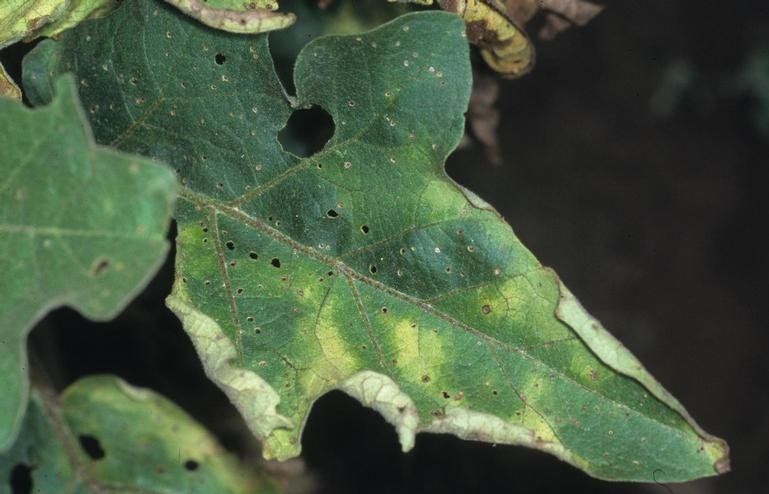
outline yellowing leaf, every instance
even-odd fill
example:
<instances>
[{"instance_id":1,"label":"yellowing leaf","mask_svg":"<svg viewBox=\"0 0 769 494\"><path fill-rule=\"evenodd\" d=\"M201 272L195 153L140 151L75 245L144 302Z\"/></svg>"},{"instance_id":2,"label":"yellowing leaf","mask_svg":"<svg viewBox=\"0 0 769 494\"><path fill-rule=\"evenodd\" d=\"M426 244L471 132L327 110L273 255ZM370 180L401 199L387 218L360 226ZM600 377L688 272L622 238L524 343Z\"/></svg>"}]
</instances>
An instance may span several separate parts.
<instances>
[{"instance_id":1,"label":"yellowing leaf","mask_svg":"<svg viewBox=\"0 0 769 494\"><path fill-rule=\"evenodd\" d=\"M166 0L171 4L203 23L209 26L231 32L240 33L257 33L266 32L287 27L295 22L295 16L290 13L277 12L278 6L278 0Z\"/></svg>"},{"instance_id":2,"label":"yellowing leaf","mask_svg":"<svg viewBox=\"0 0 769 494\"><path fill-rule=\"evenodd\" d=\"M283 459L299 454L303 427L314 400L331 389L341 389L378 411L395 426L404 451L413 446L416 432L445 432L469 439L527 446L547 451L595 476L614 480L679 481L723 472L728 460L726 444L701 430L681 406L574 299L552 270L541 265L488 203L448 179L442 165L462 137L471 84L469 53L462 20L443 11L408 14L364 35L320 37L303 48L294 67L295 96L287 96L273 69L266 36L227 36L202 27L152 0L129 0L110 18L73 30L58 43L42 42L25 61L25 87L33 101L46 101L51 74L75 70L86 106L99 105L91 117L98 141L169 162L181 176L175 286L167 303L182 320L210 377L225 391L263 443L266 456ZM304 158L286 152L276 138L294 110L318 105L334 118L334 135L320 152ZM107 40L114 46L134 49L115 52L103 48Z\"/></svg>"}]
</instances>

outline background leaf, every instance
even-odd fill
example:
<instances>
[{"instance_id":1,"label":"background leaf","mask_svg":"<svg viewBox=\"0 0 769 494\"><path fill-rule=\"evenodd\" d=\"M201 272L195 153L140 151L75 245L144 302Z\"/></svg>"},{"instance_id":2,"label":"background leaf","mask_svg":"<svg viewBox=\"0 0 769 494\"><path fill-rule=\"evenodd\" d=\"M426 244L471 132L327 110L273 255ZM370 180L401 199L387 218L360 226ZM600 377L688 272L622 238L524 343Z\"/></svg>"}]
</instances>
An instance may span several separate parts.
<instances>
[{"instance_id":1,"label":"background leaf","mask_svg":"<svg viewBox=\"0 0 769 494\"><path fill-rule=\"evenodd\" d=\"M4 0L0 5L0 48L4 47L23 39L30 40L39 36L54 36L78 24L84 20L101 17L108 14L118 6L120 0Z\"/></svg>"},{"instance_id":2,"label":"background leaf","mask_svg":"<svg viewBox=\"0 0 769 494\"><path fill-rule=\"evenodd\" d=\"M277 485L251 468L246 468L219 446L214 437L176 405L147 389L136 388L113 376L91 376L78 381L66 389L59 400L49 389L36 388L18 441L6 455L0 456L0 471L2 478L11 480L0 484L0 493L19 492L10 486L30 482L30 492L42 494L119 492L142 493L260 494L278 492Z\"/></svg>"},{"instance_id":3,"label":"background leaf","mask_svg":"<svg viewBox=\"0 0 769 494\"><path fill-rule=\"evenodd\" d=\"M145 158L126 155L95 145L81 114L71 75L57 83L57 94L50 106L33 111L12 100L0 98L1 131L0 136L0 253L0 340L3 349L0 355L0 385L4 394L0 404L0 451L10 446L22 417L27 393L25 342L27 333L38 319L53 308L65 305L72 307L91 319L104 320L115 316L154 273L166 255L168 246L165 238L175 193L175 178L170 170Z\"/></svg>"},{"instance_id":4,"label":"background leaf","mask_svg":"<svg viewBox=\"0 0 769 494\"><path fill-rule=\"evenodd\" d=\"M109 20L78 29L60 44L42 43L26 62L25 86L44 101L50 73L77 69L84 101L110 110L92 116L98 141L172 162L182 178L176 288L168 303L182 319L210 375L230 397L265 443L265 454L282 458L297 454L302 426L313 400L330 389L341 388L379 411L397 427L404 450L410 447L417 431L449 432L466 438L531 446L550 452L601 478L647 481L673 481L714 474L727 469L726 444L700 430L676 401L574 299L551 270L541 266L486 203L447 179L442 164L461 137L471 82L463 24L454 16L437 12L408 15L364 36L322 38L305 47L295 69L296 98L286 98L272 70L266 38L231 36L200 29L155 3L143 0L128 3ZM321 106L335 118L335 134L323 150L305 160L282 151L276 136L292 112L294 107ZM121 25L115 45L145 48L113 53L104 41Z\"/></svg>"}]
</instances>

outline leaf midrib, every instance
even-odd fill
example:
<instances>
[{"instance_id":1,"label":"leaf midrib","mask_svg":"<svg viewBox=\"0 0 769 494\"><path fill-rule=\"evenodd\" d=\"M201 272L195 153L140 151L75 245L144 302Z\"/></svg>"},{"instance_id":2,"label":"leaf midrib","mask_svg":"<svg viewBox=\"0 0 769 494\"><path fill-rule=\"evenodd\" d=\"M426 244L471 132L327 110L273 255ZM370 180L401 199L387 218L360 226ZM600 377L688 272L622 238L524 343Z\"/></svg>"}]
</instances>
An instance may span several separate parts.
<instances>
[{"instance_id":1,"label":"leaf midrib","mask_svg":"<svg viewBox=\"0 0 769 494\"><path fill-rule=\"evenodd\" d=\"M483 341L487 345L503 349L545 366L562 379L627 411L651 421L661 427L668 429L674 434L686 437L686 431L661 421L638 410L603 394L599 390L588 387L557 369L527 353L527 347L517 347L496 339L442 311L420 299L391 287L379 281L360 273L337 258L321 254L312 247L297 241L281 231L252 216L237 208L206 195L194 191L186 187L180 187L178 193L180 198L208 211L222 214L262 233L274 240L315 260L335 269L351 281L357 281L418 307L453 326L464 330ZM525 400L521 399L524 407L528 407L543 418L557 437L557 432L537 409ZM555 343L572 340L559 339L550 343ZM517 395L521 398L520 392L511 384ZM234 300L229 290L228 297ZM633 378L617 373L628 379ZM217 256L222 257L221 253L217 251ZM645 389L642 383L635 381ZM588 350L589 346L583 342ZM222 241L217 237L217 242ZM606 364L596 357L601 363Z\"/></svg>"}]
</instances>

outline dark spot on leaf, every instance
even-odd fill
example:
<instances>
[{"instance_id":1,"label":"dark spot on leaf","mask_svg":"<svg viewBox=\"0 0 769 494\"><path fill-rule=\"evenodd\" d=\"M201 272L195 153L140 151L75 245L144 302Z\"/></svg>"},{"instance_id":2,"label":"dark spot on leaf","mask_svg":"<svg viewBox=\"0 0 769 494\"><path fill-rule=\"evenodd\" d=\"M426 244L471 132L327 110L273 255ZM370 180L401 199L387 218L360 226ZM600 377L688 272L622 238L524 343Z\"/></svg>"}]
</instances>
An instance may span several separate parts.
<instances>
[{"instance_id":1,"label":"dark spot on leaf","mask_svg":"<svg viewBox=\"0 0 769 494\"><path fill-rule=\"evenodd\" d=\"M28 464L20 463L13 467L10 473L9 482L12 494L30 494L33 488L32 469Z\"/></svg>"},{"instance_id":2,"label":"dark spot on leaf","mask_svg":"<svg viewBox=\"0 0 769 494\"><path fill-rule=\"evenodd\" d=\"M373 264L369 266L369 270L371 274L375 274L377 271L377 267Z\"/></svg>"},{"instance_id":3,"label":"dark spot on leaf","mask_svg":"<svg viewBox=\"0 0 769 494\"><path fill-rule=\"evenodd\" d=\"M236 291L237 294L242 294L244 291L244 289L242 288L238 288Z\"/></svg>"},{"instance_id":4,"label":"dark spot on leaf","mask_svg":"<svg viewBox=\"0 0 769 494\"><path fill-rule=\"evenodd\" d=\"M334 132L334 122L330 115L324 110L316 105L308 109L301 109L293 112L285 126L278 134L278 140L285 150L297 156L304 157L309 157L321 150L332 136ZM322 163L316 163L317 168L322 168Z\"/></svg>"},{"instance_id":5,"label":"dark spot on leaf","mask_svg":"<svg viewBox=\"0 0 769 494\"><path fill-rule=\"evenodd\" d=\"M424 383L428 383L431 381L431 377L428 375L426 374L421 377L421 381Z\"/></svg>"},{"instance_id":6,"label":"dark spot on leaf","mask_svg":"<svg viewBox=\"0 0 769 494\"><path fill-rule=\"evenodd\" d=\"M338 217L338 212L333 209L329 209L326 214L330 218L334 218Z\"/></svg>"},{"instance_id":7,"label":"dark spot on leaf","mask_svg":"<svg viewBox=\"0 0 769 494\"><path fill-rule=\"evenodd\" d=\"M368 225L362 225L361 228L362 233L367 234L368 234L370 230Z\"/></svg>"},{"instance_id":8,"label":"dark spot on leaf","mask_svg":"<svg viewBox=\"0 0 769 494\"><path fill-rule=\"evenodd\" d=\"M234 242L232 241L227 241L225 244L228 249L230 250L234 250L235 246Z\"/></svg>"},{"instance_id":9,"label":"dark spot on leaf","mask_svg":"<svg viewBox=\"0 0 769 494\"><path fill-rule=\"evenodd\" d=\"M383 314L387 314L388 313L388 309L387 307L383 307L382 306L381 311Z\"/></svg>"},{"instance_id":10,"label":"dark spot on leaf","mask_svg":"<svg viewBox=\"0 0 769 494\"><path fill-rule=\"evenodd\" d=\"M252 251L250 252L249 253L249 257L253 260L257 260L258 258L258 254L256 252Z\"/></svg>"},{"instance_id":11,"label":"dark spot on leaf","mask_svg":"<svg viewBox=\"0 0 769 494\"><path fill-rule=\"evenodd\" d=\"M482 314L487 315L491 312L491 307L487 304L486 304L482 306L481 310Z\"/></svg>"},{"instance_id":12,"label":"dark spot on leaf","mask_svg":"<svg viewBox=\"0 0 769 494\"><path fill-rule=\"evenodd\" d=\"M399 251L401 255L405 255L406 251L406 249L402 247Z\"/></svg>"},{"instance_id":13,"label":"dark spot on leaf","mask_svg":"<svg viewBox=\"0 0 769 494\"><path fill-rule=\"evenodd\" d=\"M442 391L442 394L443 398L448 399L450 398L450 394L446 391Z\"/></svg>"},{"instance_id":14,"label":"dark spot on leaf","mask_svg":"<svg viewBox=\"0 0 769 494\"><path fill-rule=\"evenodd\" d=\"M399 406L398 408L397 406L397 411L402 414L405 412L406 407L404 406Z\"/></svg>"},{"instance_id":15,"label":"dark spot on leaf","mask_svg":"<svg viewBox=\"0 0 769 494\"><path fill-rule=\"evenodd\" d=\"M334 272L332 271L328 271L327 274L327 276L333 276Z\"/></svg>"},{"instance_id":16,"label":"dark spot on leaf","mask_svg":"<svg viewBox=\"0 0 769 494\"><path fill-rule=\"evenodd\" d=\"M93 276L98 276L102 274L109 268L110 264L110 260L106 258L99 258L94 262L92 267L91 272Z\"/></svg>"},{"instance_id":17,"label":"dark spot on leaf","mask_svg":"<svg viewBox=\"0 0 769 494\"><path fill-rule=\"evenodd\" d=\"M79 435L78 439L83 450L90 458L96 461L103 459L106 455L105 451L102 447L100 441L96 437L89 435Z\"/></svg>"},{"instance_id":18,"label":"dark spot on leaf","mask_svg":"<svg viewBox=\"0 0 769 494\"><path fill-rule=\"evenodd\" d=\"M249 316L245 319L249 322L253 322L254 320L255 319L251 316Z\"/></svg>"},{"instance_id":19,"label":"dark spot on leaf","mask_svg":"<svg viewBox=\"0 0 769 494\"><path fill-rule=\"evenodd\" d=\"M189 459L184 462L184 468L188 471L196 471L199 467L199 463L193 459Z\"/></svg>"},{"instance_id":20,"label":"dark spot on leaf","mask_svg":"<svg viewBox=\"0 0 769 494\"><path fill-rule=\"evenodd\" d=\"M215 60L216 64L221 65L223 65L226 61L226 56L220 53L218 53L217 55L216 53Z\"/></svg>"},{"instance_id":21,"label":"dark spot on leaf","mask_svg":"<svg viewBox=\"0 0 769 494\"><path fill-rule=\"evenodd\" d=\"M498 395L498 391L497 390L493 390L492 393L495 397L496 396Z\"/></svg>"},{"instance_id":22,"label":"dark spot on leaf","mask_svg":"<svg viewBox=\"0 0 769 494\"><path fill-rule=\"evenodd\" d=\"M273 258L270 262L272 266L276 268L280 268L281 267L281 263L279 259L277 258Z\"/></svg>"}]
</instances>

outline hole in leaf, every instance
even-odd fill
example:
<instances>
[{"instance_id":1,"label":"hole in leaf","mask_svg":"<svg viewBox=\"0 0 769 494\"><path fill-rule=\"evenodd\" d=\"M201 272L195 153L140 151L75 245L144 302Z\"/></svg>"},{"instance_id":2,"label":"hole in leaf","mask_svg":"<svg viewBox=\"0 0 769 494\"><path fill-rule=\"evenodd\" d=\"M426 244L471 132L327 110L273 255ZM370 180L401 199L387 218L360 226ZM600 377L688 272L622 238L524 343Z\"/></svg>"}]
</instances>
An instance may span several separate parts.
<instances>
[{"instance_id":1,"label":"hole in leaf","mask_svg":"<svg viewBox=\"0 0 769 494\"><path fill-rule=\"evenodd\" d=\"M442 391L442 395L444 399L448 399L450 398L450 394L446 391Z\"/></svg>"},{"instance_id":2,"label":"hole in leaf","mask_svg":"<svg viewBox=\"0 0 769 494\"><path fill-rule=\"evenodd\" d=\"M230 250L234 250L235 246L234 242L232 241L227 241L225 244L228 249Z\"/></svg>"},{"instance_id":3,"label":"hole in leaf","mask_svg":"<svg viewBox=\"0 0 769 494\"><path fill-rule=\"evenodd\" d=\"M338 217L338 212L333 209L329 209L326 214L330 218L334 218Z\"/></svg>"},{"instance_id":4,"label":"hole in leaf","mask_svg":"<svg viewBox=\"0 0 769 494\"><path fill-rule=\"evenodd\" d=\"M97 461L103 459L106 454L104 450L101 445L100 441L96 437L89 435L79 435L78 439L82 448L87 455L92 459Z\"/></svg>"},{"instance_id":5,"label":"hole in leaf","mask_svg":"<svg viewBox=\"0 0 769 494\"><path fill-rule=\"evenodd\" d=\"M216 53L215 60L216 64L221 65L223 65L226 61L226 56L220 53L218 53L217 55Z\"/></svg>"},{"instance_id":6,"label":"hole in leaf","mask_svg":"<svg viewBox=\"0 0 769 494\"><path fill-rule=\"evenodd\" d=\"M286 125L278 134L278 140L286 151L301 157L308 157L321 150L334 133L334 124L330 115L320 107L314 106L308 109L297 110L292 113Z\"/></svg>"},{"instance_id":7,"label":"hole in leaf","mask_svg":"<svg viewBox=\"0 0 769 494\"><path fill-rule=\"evenodd\" d=\"M487 315L491 312L491 307L487 304L485 305L483 305L481 309L482 314Z\"/></svg>"},{"instance_id":8,"label":"hole in leaf","mask_svg":"<svg viewBox=\"0 0 769 494\"><path fill-rule=\"evenodd\" d=\"M255 252L251 251L249 254L249 257L253 260L257 260L258 258L258 254Z\"/></svg>"},{"instance_id":9,"label":"hole in leaf","mask_svg":"<svg viewBox=\"0 0 769 494\"><path fill-rule=\"evenodd\" d=\"M369 269L370 273L375 274L377 271L377 267L373 264L369 266Z\"/></svg>"},{"instance_id":10,"label":"hole in leaf","mask_svg":"<svg viewBox=\"0 0 769 494\"><path fill-rule=\"evenodd\" d=\"M30 494L32 491L33 483L32 474L32 468L28 465L20 463L13 467L10 474L9 482L12 494Z\"/></svg>"},{"instance_id":11,"label":"hole in leaf","mask_svg":"<svg viewBox=\"0 0 769 494\"><path fill-rule=\"evenodd\" d=\"M362 225L361 228L362 233L367 234L369 233L370 229L368 225Z\"/></svg>"},{"instance_id":12,"label":"hole in leaf","mask_svg":"<svg viewBox=\"0 0 769 494\"><path fill-rule=\"evenodd\" d=\"M194 471L198 469L200 464L196 461L191 459L189 459L184 462L184 468L188 471Z\"/></svg>"},{"instance_id":13,"label":"hole in leaf","mask_svg":"<svg viewBox=\"0 0 769 494\"><path fill-rule=\"evenodd\" d=\"M280 260L277 258L272 258L270 262L272 266L276 268L280 268L281 264Z\"/></svg>"}]
</instances>

